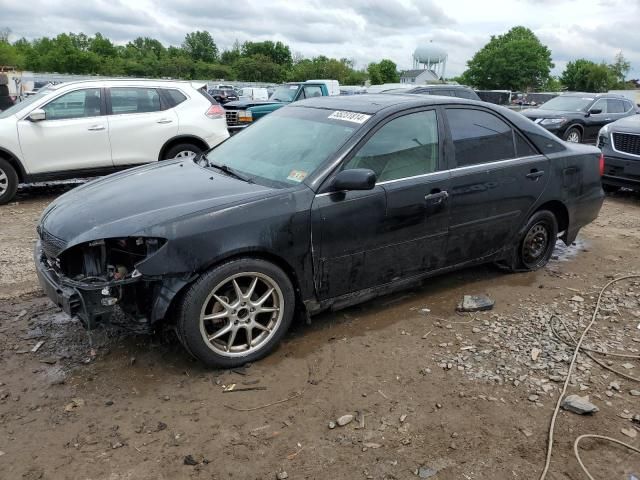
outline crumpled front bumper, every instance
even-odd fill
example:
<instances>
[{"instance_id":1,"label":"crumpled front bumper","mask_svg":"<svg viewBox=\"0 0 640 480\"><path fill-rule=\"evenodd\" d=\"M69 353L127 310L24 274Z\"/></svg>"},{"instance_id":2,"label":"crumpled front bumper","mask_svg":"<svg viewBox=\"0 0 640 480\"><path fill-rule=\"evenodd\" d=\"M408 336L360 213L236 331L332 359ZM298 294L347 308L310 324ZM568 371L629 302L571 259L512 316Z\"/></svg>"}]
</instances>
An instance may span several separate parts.
<instances>
[{"instance_id":1,"label":"crumpled front bumper","mask_svg":"<svg viewBox=\"0 0 640 480\"><path fill-rule=\"evenodd\" d=\"M54 268L49 265L43 252L40 241L37 241L34 251L34 259L39 282L46 295L59 307L70 316L77 316L86 328L91 329L101 323L108 321L115 308L115 304L109 305L104 305L102 289L115 282L95 283L77 282L66 279L57 273Z\"/></svg>"}]
</instances>

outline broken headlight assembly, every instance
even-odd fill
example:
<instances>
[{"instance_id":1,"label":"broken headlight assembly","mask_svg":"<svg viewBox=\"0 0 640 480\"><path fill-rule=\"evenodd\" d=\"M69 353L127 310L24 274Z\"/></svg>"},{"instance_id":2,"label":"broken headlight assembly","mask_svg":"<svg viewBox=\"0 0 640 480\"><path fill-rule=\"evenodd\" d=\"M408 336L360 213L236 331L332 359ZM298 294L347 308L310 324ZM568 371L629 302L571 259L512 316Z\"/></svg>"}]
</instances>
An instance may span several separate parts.
<instances>
[{"instance_id":1,"label":"broken headlight assembly","mask_svg":"<svg viewBox=\"0 0 640 480\"><path fill-rule=\"evenodd\" d=\"M60 255L58 264L61 273L72 283L92 284L127 283L141 276L135 266L153 255L166 243L166 239L142 237L125 237L96 240L75 246L65 251Z\"/></svg>"}]
</instances>

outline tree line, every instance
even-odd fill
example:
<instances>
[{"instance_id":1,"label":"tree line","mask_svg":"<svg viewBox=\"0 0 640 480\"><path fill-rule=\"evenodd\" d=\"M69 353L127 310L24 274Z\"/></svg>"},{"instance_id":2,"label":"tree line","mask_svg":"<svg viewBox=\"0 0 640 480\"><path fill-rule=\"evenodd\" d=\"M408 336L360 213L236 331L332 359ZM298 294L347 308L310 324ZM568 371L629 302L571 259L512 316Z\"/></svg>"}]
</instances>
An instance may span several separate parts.
<instances>
[{"instance_id":1,"label":"tree line","mask_svg":"<svg viewBox=\"0 0 640 480\"><path fill-rule=\"evenodd\" d=\"M197 31L187 34L180 46L165 46L155 38L139 37L123 45L117 45L100 33L90 36L80 33L62 33L53 38L45 37L29 40L22 38L13 42L9 41L9 29L0 30L0 65L9 65L29 71L114 76L157 77L188 79L222 79L274 83L324 78L335 79L346 85L362 85L368 80L371 84L396 83L401 77L394 62L386 59L368 65L366 69L356 69L353 59L319 56L308 58L292 53L289 46L279 41L235 42L230 49L220 50L209 31ZM542 43L530 29L518 25L503 35L494 36L468 61L465 73L451 80L480 89L503 89L515 91L558 91L562 90L602 92L614 89L638 88L640 81L626 81L631 65L620 52L610 64L581 59L569 62L561 76L551 76L553 65L550 49Z\"/></svg>"},{"instance_id":2,"label":"tree line","mask_svg":"<svg viewBox=\"0 0 640 480\"><path fill-rule=\"evenodd\" d=\"M604 92L615 89L638 88L638 81L626 81L631 66L620 51L610 65L604 62L597 63L586 59L571 60L558 78L551 75L551 70L554 66L549 48L543 44L531 30L518 25L502 35L491 37L490 41L475 54L467 63L467 70L460 76L455 79L461 83L481 89L505 89L515 91L558 91L566 89L571 91Z\"/></svg>"},{"instance_id":3,"label":"tree line","mask_svg":"<svg viewBox=\"0 0 640 480\"><path fill-rule=\"evenodd\" d=\"M223 79L275 83L323 78L337 79L341 84L362 85L370 77L375 84L395 81L399 78L396 66L391 60L382 60L379 64L373 63L366 69L357 69L352 60L345 58L337 59L324 56L305 58L300 55L293 55L289 46L279 41L235 42L231 48L221 51L208 31L197 31L187 34L180 46L164 46L159 40L147 37L139 37L123 45L117 45L100 33L90 36L83 33L62 33L53 38L45 37L29 40L22 38L13 42L9 41L9 29L0 32L0 65L10 65L27 71L114 76L152 77L166 77L184 79Z\"/></svg>"}]
</instances>

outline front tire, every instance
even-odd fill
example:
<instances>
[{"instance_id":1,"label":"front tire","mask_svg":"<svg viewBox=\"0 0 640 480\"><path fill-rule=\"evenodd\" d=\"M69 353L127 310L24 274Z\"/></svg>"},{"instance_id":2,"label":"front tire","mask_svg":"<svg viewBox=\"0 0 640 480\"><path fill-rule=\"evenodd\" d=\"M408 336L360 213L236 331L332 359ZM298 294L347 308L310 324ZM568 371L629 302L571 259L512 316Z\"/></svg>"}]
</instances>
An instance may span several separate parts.
<instances>
[{"instance_id":1,"label":"front tire","mask_svg":"<svg viewBox=\"0 0 640 480\"><path fill-rule=\"evenodd\" d=\"M163 157L164 160L175 159L193 159L197 155L203 151L199 146L189 143L181 143L173 146L166 151Z\"/></svg>"},{"instance_id":2,"label":"front tire","mask_svg":"<svg viewBox=\"0 0 640 480\"><path fill-rule=\"evenodd\" d=\"M185 348L195 357L209 367L232 368L260 359L269 353L281 340L291 324L295 309L295 296L293 287L287 275L276 265L260 259L242 258L225 263L203 274L184 294L177 311L177 333Z\"/></svg>"},{"instance_id":3,"label":"front tire","mask_svg":"<svg viewBox=\"0 0 640 480\"><path fill-rule=\"evenodd\" d=\"M575 127L570 127L566 132L564 136L564 140L571 143L581 143L582 139L582 133L579 128Z\"/></svg>"},{"instance_id":4,"label":"front tire","mask_svg":"<svg viewBox=\"0 0 640 480\"><path fill-rule=\"evenodd\" d=\"M13 199L17 190L19 181L17 173L13 166L9 162L4 159L0 158L0 205L8 203Z\"/></svg>"}]
</instances>

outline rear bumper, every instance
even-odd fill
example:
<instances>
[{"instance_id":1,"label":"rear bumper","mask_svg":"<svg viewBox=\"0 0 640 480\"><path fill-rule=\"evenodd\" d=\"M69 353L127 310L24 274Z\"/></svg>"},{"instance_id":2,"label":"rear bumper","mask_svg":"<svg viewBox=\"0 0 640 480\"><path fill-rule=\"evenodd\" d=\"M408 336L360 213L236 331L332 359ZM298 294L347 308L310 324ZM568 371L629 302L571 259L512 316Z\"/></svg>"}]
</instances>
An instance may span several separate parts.
<instances>
[{"instance_id":1,"label":"rear bumper","mask_svg":"<svg viewBox=\"0 0 640 480\"><path fill-rule=\"evenodd\" d=\"M582 197L569 207L569 214L570 222L569 227L563 239L567 245L573 242L581 228L594 221L598 216L604 201L605 195L603 189L599 187L589 195Z\"/></svg>"}]
</instances>

